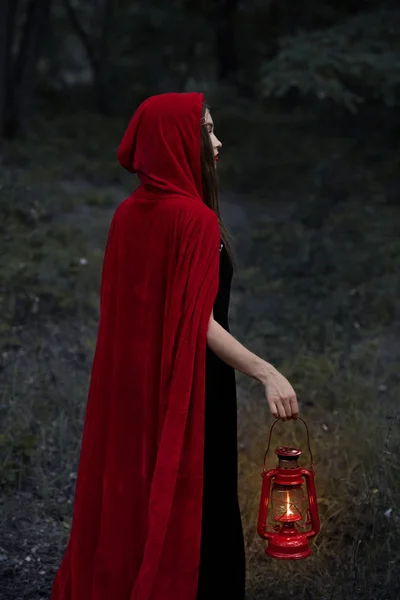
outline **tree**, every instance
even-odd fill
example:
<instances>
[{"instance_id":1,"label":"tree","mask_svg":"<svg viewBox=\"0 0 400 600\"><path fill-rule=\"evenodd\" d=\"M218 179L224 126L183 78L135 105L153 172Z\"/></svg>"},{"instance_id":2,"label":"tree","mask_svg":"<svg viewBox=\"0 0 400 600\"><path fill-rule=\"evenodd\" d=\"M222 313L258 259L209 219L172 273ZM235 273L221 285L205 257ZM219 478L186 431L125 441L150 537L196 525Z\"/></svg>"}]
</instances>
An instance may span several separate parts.
<instances>
[{"instance_id":1,"label":"tree","mask_svg":"<svg viewBox=\"0 0 400 600\"><path fill-rule=\"evenodd\" d=\"M302 94L314 96L320 99L331 99L355 112L359 104L372 99L382 100L389 107L399 102L398 92L400 88L400 44L399 40L400 20L400 12L393 10L377 10L352 16L326 29L311 31L300 31L293 35L281 38L277 55L263 64L260 88L263 96L284 96L291 90L296 90Z\"/></svg>"},{"instance_id":2,"label":"tree","mask_svg":"<svg viewBox=\"0 0 400 600\"><path fill-rule=\"evenodd\" d=\"M109 78L111 66L110 62L111 40L115 15L116 4L115 0L102 0L100 4L100 11L98 11L98 6L93 6L92 14L96 13L99 17L91 20L95 22L90 30L86 29L81 20L78 12L73 6L70 0L64 0L64 5L71 24L73 28L84 48L93 73L93 89L95 105L100 113L107 115L111 113L111 108Z\"/></svg>"},{"instance_id":3,"label":"tree","mask_svg":"<svg viewBox=\"0 0 400 600\"><path fill-rule=\"evenodd\" d=\"M23 5L17 0L4 0L0 5L0 80L2 84L0 91L0 134L6 137L12 137L21 131L25 130L32 112L34 96L37 63L40 55L41 43L45 34L51 4L51 0L30 0ZM18 16L24 16L21 35L18 36ZM20 39L17 49L13 51L17 37Z\"/></svg>"},{"instance_id":4,"label":"tree","mask_svg":"<svg viewBox=\"0 0 400 600\"><path fill-rule=\"evenodd\" d=\"M238 4L238 0L220 0L216 5L214 15L215 15L216 39L218 66L218 73L220 82L235 82L237 79L238 65L238 60L235 35L235 20Z\"/></svg>"}]
</instances>

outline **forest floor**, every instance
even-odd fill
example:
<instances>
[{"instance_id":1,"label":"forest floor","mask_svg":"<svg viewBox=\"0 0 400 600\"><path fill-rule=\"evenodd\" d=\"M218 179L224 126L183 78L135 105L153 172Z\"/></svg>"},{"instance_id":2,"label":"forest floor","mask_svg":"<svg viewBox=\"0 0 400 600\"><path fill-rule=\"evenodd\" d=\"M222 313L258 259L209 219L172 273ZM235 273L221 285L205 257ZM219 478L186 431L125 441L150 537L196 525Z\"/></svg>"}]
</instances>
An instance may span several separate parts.
<instances>
[{"instance_id":1,"label":"forest floor","mask_svg":"<svg viewBox=\"0 0 400 600\"><path fill-rule=\"evenodd\" d=\"M314 187L297 176L285 184L270 164L271 186L248 190L235 166L235 159L228 155L223 173L222 216L233 236L238 268L234 276L230 318L232 334L283 372L297 391L302 415L309 425L315 465L321 532L311 543L313 555L305 561L274 561L264 556L265 543L257 536L256 527L263 461L271 419L262 387L238 372L240 494L248 567L248 600L301 600L398 600L400 596L400 473L396 455L400 443L399 410L400 372L399 241L400 207L388 185L387 166L374 166L374 179L365 170L337 171L333 180L324 172ZM121 172L112 153L98 151L117 138L117 125L84 115L77 124L76 116L58 121L56 141L53 123L40 122L25 143L10 143L3 153L1 209L1 327L0 482L0 587L2 600L47 600L69 533L82 423L97 329L100 270L109 223L115 206L126 196L132 184ZM310 464L302 422L287 422L276 426L272 444L293 443L304 449L302 465ZM278 169L301 172L298 157ZM343 149L342 165L348 162L346 139L336 142ZM248 172L257 167L243 161Z\"/></svg>"}]
</instances>

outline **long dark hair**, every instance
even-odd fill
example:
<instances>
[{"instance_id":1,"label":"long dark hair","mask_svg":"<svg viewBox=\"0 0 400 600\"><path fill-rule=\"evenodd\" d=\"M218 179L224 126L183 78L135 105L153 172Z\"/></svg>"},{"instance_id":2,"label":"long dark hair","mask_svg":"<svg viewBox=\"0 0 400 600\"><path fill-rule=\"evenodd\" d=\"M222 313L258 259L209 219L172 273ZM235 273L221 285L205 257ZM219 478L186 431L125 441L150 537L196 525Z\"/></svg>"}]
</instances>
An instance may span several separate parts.
<instances>
[{"instance_id":1,"label":"long dark hair","mask_svg":"<svg viewBox=\"0 0 400 600\"><path fill-rule=\"evenodd\" d=\"M201 147L200 158L201 156L201 164L203 199L204 203L216 213L218 218L220 230L220 234L234 269L236 268L236 263L231 244L231 237L227 229L223 224L220 213L219 196L219 188L217 172L215 165L214 151L211 142L209 133L205 124L205 114L207 109L210 110L207 104L203 103L202 114L200 143Z\"/></svg>"}]
</instances>

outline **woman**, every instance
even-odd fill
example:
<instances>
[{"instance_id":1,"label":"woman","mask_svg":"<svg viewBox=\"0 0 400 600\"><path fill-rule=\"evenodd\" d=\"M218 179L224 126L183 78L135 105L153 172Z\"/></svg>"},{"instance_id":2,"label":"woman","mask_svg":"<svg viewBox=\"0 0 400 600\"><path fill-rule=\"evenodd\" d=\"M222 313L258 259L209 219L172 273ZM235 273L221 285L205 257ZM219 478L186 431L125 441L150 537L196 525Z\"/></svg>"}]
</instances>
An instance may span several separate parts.
<instances>
[{"instance_id":1,"label":"woman","mask_svg":"<svg viewBox=\"0 0 400 600\"><path fill-rule=\"evenodd\" d=\"M232 269L229 239L219 217L215 162L221 144L214 135L211 115L205 108L202 93L164 94L146 99L134 113L117 151L120 165L139 176L140 186L118 206L112 218L104 257L100 296L100 319L84 425L71 531L66 551L54 581L51 600L198 600L218 598L244 599L245 558L237 491L236 399L234 367L264 383L271 413L284 419L298 416L296 397L290 383L269 364L247 350L230 335L227 317Z\"/></svg>"}]
</instances>

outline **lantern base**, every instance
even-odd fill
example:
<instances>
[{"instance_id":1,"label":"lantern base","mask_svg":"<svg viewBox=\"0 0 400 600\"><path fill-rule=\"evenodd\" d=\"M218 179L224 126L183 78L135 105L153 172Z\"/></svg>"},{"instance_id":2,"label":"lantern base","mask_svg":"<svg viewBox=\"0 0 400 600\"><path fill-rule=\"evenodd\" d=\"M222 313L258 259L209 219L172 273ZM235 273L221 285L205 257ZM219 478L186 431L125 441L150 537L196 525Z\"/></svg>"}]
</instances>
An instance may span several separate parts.
<instances>
[{"instance_id":1,"label":"lantern base","mask_svg":"<svg viewBox=\"0 0 400 600\"><path fill-rule=\"evenodd\" d=\"M292 529L277 533L271 536L269 543L265 551L268 556L278 559L289 559L293 560L306 558L312 554L308 544L308 538L304 535Z\"/></svg>"}]
</instances>

